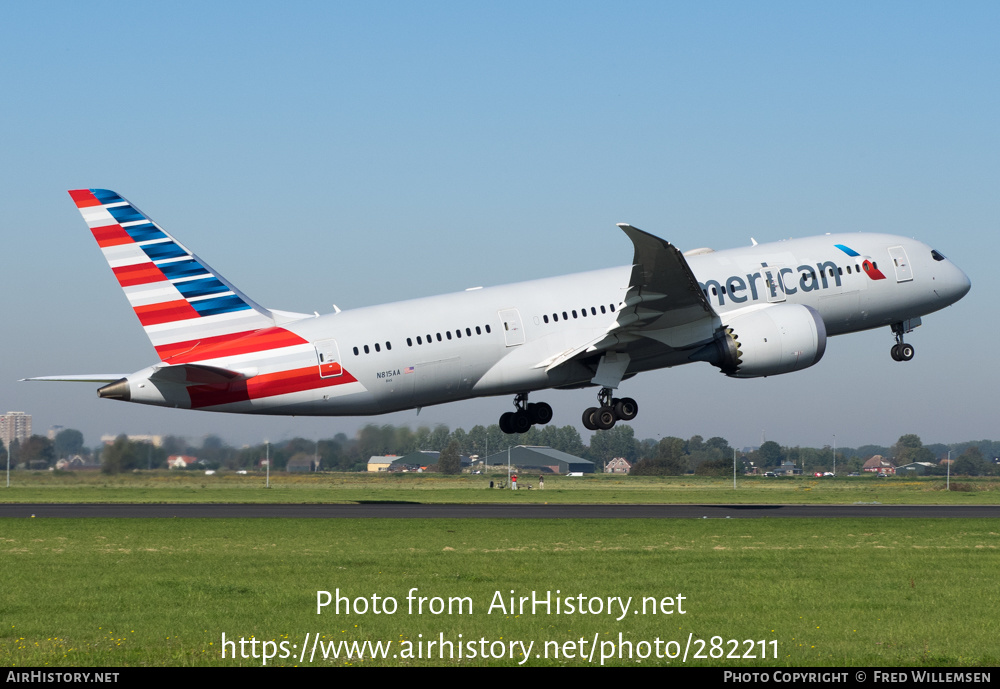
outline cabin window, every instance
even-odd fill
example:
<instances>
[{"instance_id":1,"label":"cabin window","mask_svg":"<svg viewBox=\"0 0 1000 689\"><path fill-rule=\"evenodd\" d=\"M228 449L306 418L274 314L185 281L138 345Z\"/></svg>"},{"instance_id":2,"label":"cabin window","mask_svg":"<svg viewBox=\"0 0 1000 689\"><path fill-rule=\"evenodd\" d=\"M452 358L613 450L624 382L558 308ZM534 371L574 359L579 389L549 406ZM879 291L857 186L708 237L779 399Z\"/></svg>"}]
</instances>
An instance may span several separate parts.
<instances>
[{"instance_id":1,"label":"cabin window","mask_svg":"<svg viewBox=\"0 0 1000 689\"><path fill-rule=\"evenodd\" d=\"M387 351L391 350L391 344L388 340L385 344Z\"/></svg>"},{"instance_id":2,"label":"cabin window","mask_svg":"<svg viewBox=\"0 0 1000 689\"><path fill-rule=\"evenodd\" d=\"M354 347L353 348L353 352L355 356L359 355L359 350L357 346L356 346Z\"/></svg>"},{"instance_id":3,"label":"cabin window","mask_svg":"<svg viewBox=\"0 0 1000 689\"><path fill-rule=\"evenodd\" d=\"M489 325L487 325L489 324L485 325L485 330L487 334L491 333L491 329Z\"/></svg>"},{"instance_id":4,"label":"cabin window","mask_svg":"<svg viewBox=\"0 0 1000 689\"><path fill-rule=\"evenodd\" d=\"M422 345L422 340L421 336L417 336L416 340L418 345Z\"/></svg>"},{"instance_id":5,"label":"cabin window","mask_svg":"<svg viewBox=\"0 0 1000 689\"><path fill-rule=\"evenodd\" d=\"M370 353L370 350L368 345L364 345L363 348L365 353L368 354Z\"/></svg>"},{"instance_id":6,"label":"cabin window","mask_svg":"<svg viewBox=\"0 0 1000 689\"><path fill-rule=\"evenodd\" d=\"M543 322L547 324L549 323L549 319L548 315L543 315Z\"/></svg>"},{"instance_id":7,"label":"cabin window","mask_svg":"<svg viewBox=\"0 0 1000 689\"><path fill-rule=\"evenodd\" d=\"M477 335L481 335L482 334L481 331L480 326L476 326L476 333Z\"/></svg>"},{"instance_id":8,"label":"cabin window","mask_svg":"<svg viewBox=\"0 0 1000 689\"><path fill-rule=\"evenodd\" d=\"M613 304L611 304L610 307L611 312L614 312L615 310L615 305Z\"/></svg>"},{"instance_id":9,"label":"cabin window","mask_svg":"<svg viewBox=\"0 0 1000 689\"><path fill-rule=\"evenodd\" d=\"M460 339L462 335L461 330L460 328L455 330L456 337Z\"/></svg>"},{"instance_id":10,"label":"cabin window","mask_svg":"<svg viewBox=\"0 0 1000 689\"><path fill-rule=\"evenodd\" d=\"M408 337L407 340L407 344L412 347L412 339Z\"/></svg>"},{"instance_id":11,"label":"cabin window","mask_svg":"<svg viewBox=\"0 0 1000 689\"><path fill-rule=\"evenodd\" d=\"M572 310L572 315L574 319L578 318L578 314L576 310Z\"/></svg>"},{"instance_id":12,"label":"cabin window","mask_svg":"<svg viewBox=\"0 0 1000 689\"><path fill-rule=\"evenodd\" d=\"M606 307L603 305L602 304L600 308L602 314L606 314Z\"/></svg>"},{"instance_id":13,"label":"cabin window","mask_svg":"<svg viewBox=\"0 0 1000 689\"><path fill-rule=\"evenodd\" d=\"M375 343L374 346L376 352L380 352L381 350L379 343Z\"/></svg>"},{"instance_id":14,"label":"cabin window","mask_svg":"<svg viewBox=\"0 0 1000 689\"><path fill-rule=\"evenodd\" d=\"M597 312L595 307L591 307L591 314L595 316Z\"/></svg>"},{"instance_id":15,"label":"cabin window","mask_svg":"<svg viewBox=\"0 0 1000 689\"><path fill-rule=\"evenodd\" d=\"M447 340L451 340L452 339L452 335L451 331L446 331L445 335L446 335Z\"/></svg>"},{"instance_id":16,"label":"cabin window","mask_svg":"<svg viewBox=\"0 0 1000 689\"><path fill-rule=\"evenodd\" d=\"M442 339L441 333L436 333L436 338L439 343L440 341L441 343Z\"/></svg>"},{"instance_id":17,"label":"cabin window","mask_svg":"<svg viewBox=\"0 0 1000 689\"><path fill-rule=\"evenodd\" d=\"M466 335L470 337L471 337L471 329L467 327L466 330Z\"/></svg>"}]
</instances>

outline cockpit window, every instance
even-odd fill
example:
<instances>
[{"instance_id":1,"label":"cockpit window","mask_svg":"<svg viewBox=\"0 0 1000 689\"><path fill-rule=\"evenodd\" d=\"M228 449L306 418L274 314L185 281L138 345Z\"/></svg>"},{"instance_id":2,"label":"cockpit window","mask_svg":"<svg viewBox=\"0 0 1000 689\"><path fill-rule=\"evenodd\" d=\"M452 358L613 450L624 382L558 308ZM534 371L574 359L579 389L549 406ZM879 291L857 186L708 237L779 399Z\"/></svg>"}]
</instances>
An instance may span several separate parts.
<instances>
[{"instance_id":1,"label":"cockpit window","mask_svg":"<svg viewBox=\"0 0 1000 689\"><path fill-rule=\"evenodd\" d=\"M941 261L945 260L945 256L939 252L935 250L932 250L931 254L932 254L933 259L937 261Z\"/></svg>"}]
</instances>

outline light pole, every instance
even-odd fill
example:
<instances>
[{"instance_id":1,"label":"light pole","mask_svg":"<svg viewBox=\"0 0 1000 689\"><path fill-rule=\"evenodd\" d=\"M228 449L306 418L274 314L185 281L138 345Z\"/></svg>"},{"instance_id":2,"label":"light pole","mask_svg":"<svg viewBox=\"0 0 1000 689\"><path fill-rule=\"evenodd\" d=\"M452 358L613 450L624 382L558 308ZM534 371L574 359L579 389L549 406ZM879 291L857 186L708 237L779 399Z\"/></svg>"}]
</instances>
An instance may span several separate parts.
<instances>
[{"instance_id":1,"label":"light pole","mask_svg":"<svg viewBox=\"0 0 1000 689\"><path fill-rule=\"evenodd\" d=\"M950 475L951 453L950 449L948 453L947 463L946 486L946 490L950 491Z\"/></svg>"},{"instance_id":2,"label":"light pole","mask_svg":"<svg viewBox=\"0 0 1000 689\"><path fill-rule=\"evenodd\" d=\"M733 452L733 485L734 491L736 488L736 461L737 459L736 450L734 447Z\"/></svg>"},{"instance_id":3,"label":"light pole","mask_svg":"<svg viewBox=\"0 0 1000 689\"><path fill-rule=\"evenodd\" d=\"M836 434L833 434L833 473L836 477Z\"/></svg>"}]
</instances>

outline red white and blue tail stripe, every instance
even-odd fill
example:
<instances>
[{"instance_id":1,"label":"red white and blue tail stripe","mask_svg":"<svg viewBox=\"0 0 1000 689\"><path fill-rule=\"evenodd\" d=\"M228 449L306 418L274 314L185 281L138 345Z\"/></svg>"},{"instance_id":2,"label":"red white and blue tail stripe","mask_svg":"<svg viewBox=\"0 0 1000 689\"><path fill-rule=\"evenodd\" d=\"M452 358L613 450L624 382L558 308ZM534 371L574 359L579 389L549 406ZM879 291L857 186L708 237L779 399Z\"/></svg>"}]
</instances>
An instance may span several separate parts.
<instances>
[{"instance_id":1,"label":"red white and blue tail stripe","mask_svg":"<svg viewBox=\"0 0 1000 689\"><path fill-rule=\"evenodd\" d=\"M248 298L129 202L113 191L101 189L82 189L69 192L92 232L155 349L163 360L181 356L192 350L219 345L275 325L273 314Z\"/></svg>"}]
</instances>

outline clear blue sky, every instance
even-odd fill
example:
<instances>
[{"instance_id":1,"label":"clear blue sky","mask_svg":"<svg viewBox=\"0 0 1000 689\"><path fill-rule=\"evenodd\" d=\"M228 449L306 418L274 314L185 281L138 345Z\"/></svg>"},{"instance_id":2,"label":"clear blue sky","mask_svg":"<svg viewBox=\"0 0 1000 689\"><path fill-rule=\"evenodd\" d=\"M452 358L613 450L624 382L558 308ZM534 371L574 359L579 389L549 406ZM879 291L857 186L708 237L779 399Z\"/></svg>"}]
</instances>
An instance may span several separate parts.
<instances>
[{"instance_id":1,"label":"clear blue sky","mask_svg":"<svg viewBox=\"0 0 1000 689\"><path fill-rule=\"evenodd\" d=\"M891 361L889 329L832 339L821 363L804 372L763 380L731 381L706 364L656 372L624 384L643 410L634 424L638 437L721 435L737 446L760 443L761 434L784 445L890 443L913 431L927 443L998 437L997 254L1000 233L1000 5L994 2L768 3L462 3L64 3L12 3L0 24L0 129L3 142L0 283L6 306L0 333L0 408L33 413L36 433L56 424L82 429L90 445L103 433L217 434L234 443L350 433L370 419L255 418L160 409L97 400L94 385L17 383L25 375L137 371L156 358L66 190L102 186L122 193L258 301L273 308L322 312L529 278L629 263L632 246L614 224L624 220L686 248L719 248L834 231L881 231L917 237L954 259L972 278L973 292L910 335L918 354L908 365ZM500 398L374 418L375 423L492 424L511 402ZM555 424L575 424L593 391L536 394L555 407Z\"/></svg>"}]
</instances>

